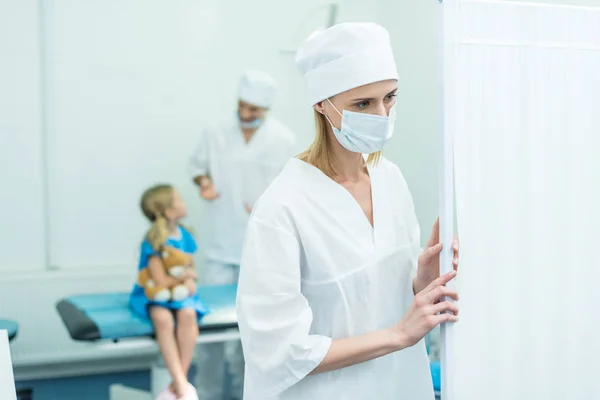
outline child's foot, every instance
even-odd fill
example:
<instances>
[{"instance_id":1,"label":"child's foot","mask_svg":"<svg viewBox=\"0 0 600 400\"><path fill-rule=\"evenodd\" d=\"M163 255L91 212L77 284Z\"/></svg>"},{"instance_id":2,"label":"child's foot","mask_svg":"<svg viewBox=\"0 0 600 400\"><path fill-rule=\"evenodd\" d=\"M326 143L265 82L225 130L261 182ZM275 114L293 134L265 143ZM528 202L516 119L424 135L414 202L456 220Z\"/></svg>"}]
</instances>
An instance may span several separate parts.
<instances>
[{"instance_id":1,"label":"child's foot","mask_svg":"<svg viewBox=\"0 0 600 400\"><path fill-rule=\"evenodd\" d=\"M170 387L169 387L165 389L156 397L156 400L177 400L177 397Z\"/></svg>"},{"instance_id":2,"label":"child's foot","mask_svg":"<svg viewBox=\"0 0 600 400\"><path fill-rule=\"evenodd\" d=\"M167 388L166 388L157 396L156 400L178 400L183 397L182 396L177 390L176 386L174 382L171 382ZM185 392L187 391L187 386L184 385L188 383L186 382L185 382L185 384L181 386L183 387L182 391Z\"/></svg>"},{"instance_id":3,"label":"child's foot","mask_svg":"<svg viewBox=\"0 0 600 400\"><path fill-rule=\"evenodd\" d=\"M187 387L188 385L188 388L186 394L183 398L183 400L198 400L198 397L197 392L194 386L188 382Z\"/></svg>"},{"instance_id":4,"label":"child's foot","mask_svg":"<svg viewBox=\"0 0 600 400\"><path fill-rule=\"evenodd\" d=\"M177 400L196 400L198 399L196 390L189 382L185 381L179 384L172 383L173 391Z\"/></svg>"}]
</instances>

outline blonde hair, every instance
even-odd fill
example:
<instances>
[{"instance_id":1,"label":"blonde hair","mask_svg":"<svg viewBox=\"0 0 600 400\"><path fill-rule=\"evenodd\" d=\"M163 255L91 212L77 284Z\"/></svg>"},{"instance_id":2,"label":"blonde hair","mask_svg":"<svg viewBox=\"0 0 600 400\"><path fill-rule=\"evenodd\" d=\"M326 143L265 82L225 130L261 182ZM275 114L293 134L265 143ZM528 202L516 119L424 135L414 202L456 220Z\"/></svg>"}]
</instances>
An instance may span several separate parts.
<instances>
[{"instance_id":1,"label":"blonde hair","mask_svg":"<svg viewBox=\"0 0 600 400\"><path fill-rule=\"evenodd\" d=\"M146 217L152 224L146 235L146 238L154 250L159 251L164 245L169 237L170 233L167 220L164 214L166 210L172 206L173 200L174 189L171 185L163 184L159 184L148 189L143 193L140 204L142 211Z\"/></svg>"},{"instance_id":2,"label":"blonde hair","mask_svg":"<svg viewBox=\"0 0 600 400\"><path fill-rule=\"evenodd\" d=\"M329 133L329 123L324 115L314 110L316 133L315 139L309 148L298 156L299 159L313 165L330 177L334 177L336 174L333 164L334 159L333 150ZM379 161L381 156L381 152L377 152L368 155L367 164L376 165Z\"/></svg>"}]
</instances>

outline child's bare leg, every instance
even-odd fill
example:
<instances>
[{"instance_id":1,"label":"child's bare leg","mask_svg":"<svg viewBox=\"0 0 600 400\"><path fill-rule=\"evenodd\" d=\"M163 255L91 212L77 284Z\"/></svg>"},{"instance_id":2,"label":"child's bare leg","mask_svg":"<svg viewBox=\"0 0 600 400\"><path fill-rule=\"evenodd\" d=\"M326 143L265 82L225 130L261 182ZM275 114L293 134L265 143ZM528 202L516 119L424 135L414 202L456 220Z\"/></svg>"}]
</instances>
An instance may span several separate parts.
<instances>
[{"instance_id":1,"label":"child's bare leg","mask_svg":"<svg viewBox=\"0 0 600 400\"><path fill-rule=\"evenodd\" d=\"M186 376L189 370L194 352L197 339L199 332L196 309L187 308L186 309L182 309L177 312L177 339L182 368Z\"/></svg>"},{"instance_id":2,"label":"child's bare leg","mask_svg":"<svg viewBox=\"0 0 600 400\"><path fill-rule=\"evenodd\" d=\"M182 397L186 393L188 383L186 374L184 372L175 336L174 325L174 319L170 310L155 306L150 309L150 314L154 327L156 335L156 339L158 343L163 360L173 380L173 387L178 397Z\"/></svg>"}]
</instances>

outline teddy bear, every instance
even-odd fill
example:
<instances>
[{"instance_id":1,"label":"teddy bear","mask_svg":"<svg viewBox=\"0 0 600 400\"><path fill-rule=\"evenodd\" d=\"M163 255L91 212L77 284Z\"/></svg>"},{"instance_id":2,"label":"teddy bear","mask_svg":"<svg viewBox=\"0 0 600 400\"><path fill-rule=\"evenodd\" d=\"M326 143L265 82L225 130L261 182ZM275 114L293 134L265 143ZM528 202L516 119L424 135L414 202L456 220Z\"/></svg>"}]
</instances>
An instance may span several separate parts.
<instances>
[{"instance_id":1,"label":"teddy bear","mask_svg":"<svg viewBox=\"0 0 600 400\"><path fill-rule=\"evenodd\" d=\"M147 298L151 300L159 302L171 301L180 301L185 299L191 294L186 286L181 283L171 288L157 285L152 279L150 275L149 268L144 268L139 272L138 279L138 284L142 287ZM181 279L192 263L192 256L180 250L170 246L165 246L160 253L164 269L168 275L177 279Z\"/></svg>"}]
</instances>

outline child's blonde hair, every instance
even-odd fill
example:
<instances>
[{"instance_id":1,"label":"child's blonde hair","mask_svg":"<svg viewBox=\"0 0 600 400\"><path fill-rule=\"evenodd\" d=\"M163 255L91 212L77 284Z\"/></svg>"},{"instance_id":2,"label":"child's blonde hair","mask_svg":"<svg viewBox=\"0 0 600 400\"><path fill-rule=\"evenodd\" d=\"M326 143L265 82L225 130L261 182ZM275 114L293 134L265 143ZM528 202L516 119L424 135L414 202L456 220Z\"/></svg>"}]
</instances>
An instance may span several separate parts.
<instances>
[{"instance_id":1,"label":"child's blonde hair","mask_svg":"<svg viewBox=\"0 0 600 400\"><path fill-rule=\"evenodd\" d=\"M143 194L141 200L141 209L144 214L152 224L146 235L146 238L154 250L158 251L162 248L168 239L170 234L168 224L164 212L173 205L173 200L174 190L173 186L166 184L160 184L147 189Z\"/></svg>"}]
</instances>

